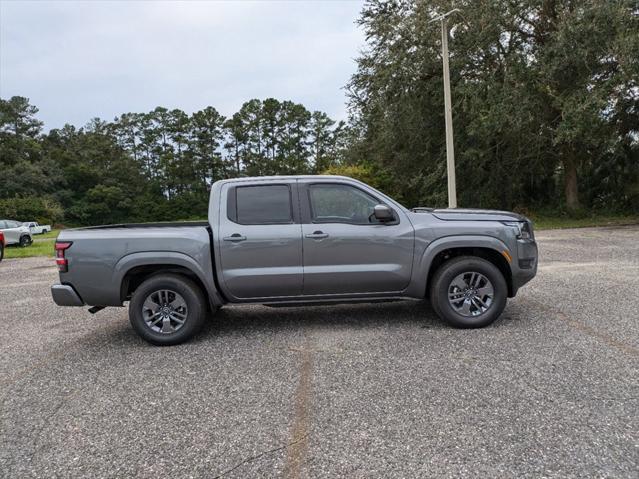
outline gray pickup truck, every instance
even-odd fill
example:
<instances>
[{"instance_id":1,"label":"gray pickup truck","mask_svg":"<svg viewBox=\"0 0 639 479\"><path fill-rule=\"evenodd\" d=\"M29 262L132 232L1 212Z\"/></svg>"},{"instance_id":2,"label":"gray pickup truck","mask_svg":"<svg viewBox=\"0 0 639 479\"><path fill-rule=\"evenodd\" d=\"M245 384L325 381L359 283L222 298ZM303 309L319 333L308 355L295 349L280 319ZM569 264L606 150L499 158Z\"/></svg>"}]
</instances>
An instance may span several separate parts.
<instances>
[{"instance_id":1,"label":"gray pickup truck","mask_svg":"<svg viewBox=\"0 0 639 479\"><path fill-rule=\"evenodd\" d=\"M129 302L129 318L136 333L157 346L181 343L196 334L207 316L226 304L251 303L282 305L309 305L321 303L430 298L434 310L443 320L456 327L483 327L495 321L505 308L506 301L536 275L538 254L530 220L514 213L484 210L416 208L409 210L382 193L354 179L335 176L283 176L222 180L212 184L208 222L112 225L61 231L55 246L60 283L52 286L53 301L62 306L92 306L91 312Z\"/></svg>"}]
</instances>

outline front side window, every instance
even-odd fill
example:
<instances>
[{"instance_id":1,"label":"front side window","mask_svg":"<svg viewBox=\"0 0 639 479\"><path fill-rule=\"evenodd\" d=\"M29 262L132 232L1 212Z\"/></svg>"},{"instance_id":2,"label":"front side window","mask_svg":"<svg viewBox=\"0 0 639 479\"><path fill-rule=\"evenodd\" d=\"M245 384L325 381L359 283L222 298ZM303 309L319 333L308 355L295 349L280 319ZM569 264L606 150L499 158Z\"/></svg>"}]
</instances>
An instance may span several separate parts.
<instances>
[{"instance_id":1,"label":"front side window","mask_svg":"<svg viewBox=\"0 0 639 479\"><path fill-rule=\"evenodd\" d=\"M9 228L19 228L20 226L20 224L14 221L6 221L8 229Z\"/></svg>"},{"instance_id":2,"label":"front side window","mask_svg":"<svg viewBox=\"0 0 639 479\"><path fill-rule=\"evenodd\" d=\"M348 185L332 184L317 184L309 186L309 196L311 205L312 221L316 223L339 223L362 224L373 224L378 222L373 215L375 205L380 203L377 199L357 188Z\"/></svg>"},{"instance_id":3,"label":"front side window","mask_svg":"<svg viewBox=\"0 0 639 479\"><path fill-rule=\"evenodd\" d=\"M235 192L236 196L236 205L235 218L229 218L241 224L287 224L293 221L292 213L290 188L285 185L265 185L263 186L255 186L237 187Z\"/></svg>"}]
</instances>

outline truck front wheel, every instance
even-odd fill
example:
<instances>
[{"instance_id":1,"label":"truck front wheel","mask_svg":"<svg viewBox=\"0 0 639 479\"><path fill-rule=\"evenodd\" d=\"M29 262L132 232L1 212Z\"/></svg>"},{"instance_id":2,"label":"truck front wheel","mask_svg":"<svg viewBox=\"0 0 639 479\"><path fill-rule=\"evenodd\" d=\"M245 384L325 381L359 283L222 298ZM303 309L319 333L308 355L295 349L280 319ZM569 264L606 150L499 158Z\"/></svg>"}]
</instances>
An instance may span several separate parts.
<instances>
[{"instance_id":1,"label":"truck front wheel","mask_svg":"<svg viewBox=\"0 0 639 479\"><path fill-rule=\"evenodd\" d=\"M189 339L199 331L204 323L206 311L206 304L204 296L201 290L192 280L179 275L167 274L153 276L142 283L135 291L129 304L129 319L135 331L145 340L156 345L173 345L181 343Z\"/></svg>"},{"instance_id":2,"label":"truck front wheel","mask_svg":"<svg viewBox=\"0 0 639 479\"><path fill-rule=\"evenodd\" d=\"M475 328L487 326L496 320L504 310L507 301L508 289L506 281L498 268L488 261L482 258L470 256L461 256L450 260L440 266L433 278L430 293L430 297L433 308L440 318L453 326L463 328Z\"/></svg>"}]
</instances>

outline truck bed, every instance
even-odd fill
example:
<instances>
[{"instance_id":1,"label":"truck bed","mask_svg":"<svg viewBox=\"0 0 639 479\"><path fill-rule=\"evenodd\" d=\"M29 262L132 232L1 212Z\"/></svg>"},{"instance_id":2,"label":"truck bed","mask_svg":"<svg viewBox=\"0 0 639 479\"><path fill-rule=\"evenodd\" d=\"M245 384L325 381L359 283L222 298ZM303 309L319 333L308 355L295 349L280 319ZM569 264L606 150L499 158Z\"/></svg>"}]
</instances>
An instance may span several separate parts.
<instances>
[{"instance_id":1,"label":"truck bed","mask_svg":"<svg viewBox=\"0 0 639 479\"><path fill-rule=\"evenodd\" d=\"M209 223L206 221L183 221L179 222L166 222L144 223L128 223L109 225L105 225L93 226L71 229L71 231L88 230L111 229L120 229L143 228L164 228L187 227L208 227Z\"/></svg>"},{"instance_id":2,"label":"truck bed","mask_svg":"<svg viewBox=\"0 0 639 479\"><path fill-rule=\"evenodd\" d=\"M148 268L164 264L179 265L194 272L207 289L214 290L214 278L211 241L211 230L208 222L163 222L159 223L121 224L63 230L59 235L56 241L72 243L65 252L68 263L68 271L60 273L61 284L72 285L84 303L93 306L120 306L125 296L121 289L125 273L131 269L143 265Z\"/></svg>"}]
</instances>

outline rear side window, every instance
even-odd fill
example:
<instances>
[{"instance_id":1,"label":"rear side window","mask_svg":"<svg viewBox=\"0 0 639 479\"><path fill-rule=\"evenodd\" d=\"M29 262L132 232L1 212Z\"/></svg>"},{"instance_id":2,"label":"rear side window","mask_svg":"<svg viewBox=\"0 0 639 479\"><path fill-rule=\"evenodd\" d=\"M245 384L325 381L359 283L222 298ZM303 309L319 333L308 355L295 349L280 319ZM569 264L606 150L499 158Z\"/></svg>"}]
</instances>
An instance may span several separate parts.
<instances>
[{"instance_id":1,"label":"rear side window","mask_svg":"<svg viewBox=\"0 0 639 479\"><path fill-rule=\"evenodd\" d=\"M231 220L241 224L287 224L293 222L292 209L291 194L289 186L285 185L266 185L262 186L257 186L235 187L235 208L231 206L228 212Z\"/></svg>"}]
</instances>

